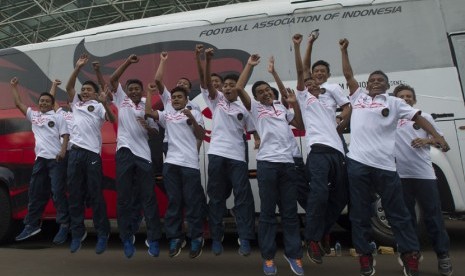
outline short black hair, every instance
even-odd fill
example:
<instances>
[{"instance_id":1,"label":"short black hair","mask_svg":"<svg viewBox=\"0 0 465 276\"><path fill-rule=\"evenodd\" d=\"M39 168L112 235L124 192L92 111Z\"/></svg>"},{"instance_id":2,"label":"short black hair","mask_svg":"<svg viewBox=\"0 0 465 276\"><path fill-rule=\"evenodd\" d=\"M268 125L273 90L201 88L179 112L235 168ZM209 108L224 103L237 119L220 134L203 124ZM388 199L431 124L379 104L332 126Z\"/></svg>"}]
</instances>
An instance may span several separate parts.
<instances>
[{"instance_id":1,"label":"short black hair","mask_svg":"<svg viewBox=\"0 0 465 276\"><path fill-rule=\"evenodd\" d=\"M223 84L224 80L219 74L215 73L211 73L210 77L211 76L212 77L216 77L220 79Z\"/></svg>"},{"instance_id":2,"label":"short black hair","mask_svg":"<svg viewBox=\"0 0 465 276\"><path fill-rule=\"evenodd\" d=\"M398 94L398 93L403 90L408 90L412 92L413 98L416 102L416 94L414 88L408 85L404 84L400 84L394 89L393 93L396 98Z\"/></svg>"},{"instance_id":3,"label":"short black hair","mask_svg":"<svg viewBox=\"0 0 465 276\"><path fill-rule=\"evenodd\" d=\"M128 79L126 82L126 87L127 89L129 85L134 84L138 84L141 88L143 91L143 84L141 80L137 79Z\"/></svg>"},{"instance_id":4,"label":"short black hair","mask_svg":"<svg viewBox=\"0 0 465 276\"><path fill-rule=\"evenodd\" d=\"M186 77L180 77L179 80L181 80L182 79L187 81L189 85L190 90L192 88L192 84L190 80Z\"/></svg>"},{"instance_id":5,"label":"short black hair","mask_svg":"<svg viewBox=\"0 0 465 276\"><path fill-rule=\"evenodd\" d=\"M99 91L99 87L95 82L91 80L88 80L86 81L82 84L82 86L87 85L91 85L94 89L97 94Z\"/></svg>"},{"instance_id":6,"label":"short black hair","mask_svg":"<svg viewBox=\"0 0 465 276\"><path fill-rule=\"evenodd\" d=\"M184 87L180 86L178 86L174 87L172 90L171 88L170 94L172 94L176 92L181 92L186 96L184 97L188 98L188 92Z\"/></svg>"},{"instance_id":7,"label":"short black hair","mask_svg":"<svg viewBox=\"0 0 465 276\"><path fill-rule=\"evenodd\" d=\"M234 81L237 82L239 78L240 77L236 74L230 74L226 75L223 79L223 83L224 82L229 79Z\"/></svg>"},{"instance_id":8,"label":"short black hair","mask_svg":"<svg viewBox=\"0 0 465 276\"><path fill-rule=\"evenodd\" d=\"M258 81L254 83L252 87L252 93L255 98L256 96L256 88L259 86L264 84L271 88L271 87L267 82L263 81Z\"/></svg>"},{"instance_id":9,"label":"short black hair","mask_svg":"<svg viewBox=\"0 0 465 276\"><path fill-rule=\"evenodd\" d=\"M389 79L387 75L381 70L376 70L371 73L370 74L368 77L368 79L373 75L382 75L385 79L388 84L389 84Z\"/></svg>"},{"instance_id":10,"label":"short black hair","mask_svg":"<svg viewBox=\"0 0 465 276\"><path fill-rule=\"evenodd\" d=\"M52 105L56 104L55 103L55 99L53 95L48 92L44 92L40 94L38 99L39 101L42 96L46 96L50 97L52 101Z\"/></svg>"},{"instance_id":11,"label":"short black hair","mask_svg":"<svg viewBox=\"0 0 465 276\"><path fill-rule=\"evenodd\" d=\"M317 61L313 64L311 70L312 68L312 73L314 69L317 66L325 66L327 69L328 75L330 72L330 67L329 63L323 60L319 60Z\"/></svg>"}]
</instances>

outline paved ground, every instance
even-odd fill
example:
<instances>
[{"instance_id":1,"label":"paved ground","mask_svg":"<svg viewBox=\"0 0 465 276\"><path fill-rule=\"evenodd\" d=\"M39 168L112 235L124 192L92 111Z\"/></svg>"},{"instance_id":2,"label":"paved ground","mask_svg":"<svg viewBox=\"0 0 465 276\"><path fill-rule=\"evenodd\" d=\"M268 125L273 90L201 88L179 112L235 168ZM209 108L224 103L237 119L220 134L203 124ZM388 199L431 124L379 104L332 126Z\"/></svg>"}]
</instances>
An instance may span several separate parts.
<instances>
[{"instance_id":1,"label":"paved ground","mask_svg":"<svg viewBox=\"0 0 465 276\"><path fill-rule=\"evenodd\" d=\"M263 275L261 268L261 259L256 243L252 255L248 257L243 257L237 254L236 236L232 234L225 236L225 251L222 256L214 257L210 250L210 243L207 243L203 253L199 258L193 260L188 258L188 250L184 250L181 255L175 258L168 257L166 240L162 244L162 255L156 259L147 255L144 243L144 234L138 234L136 243L137 251L135 256L129 260L124 257L121 244L118 238L117 234L113 234L107 251L102 255L95 255L94 248L96 237L91 234L83 244L83 248L77 253L73 254L69 253L68 244L61 246L51 246L51 241L54 229L43 232L29 241L0 245L0 276L10 276L75 275L98 276L141 275L187 275L191 276L204 275L238 275L242 276L253 275ZM323 265L314 265L305 257L304 264L306 275L358 275L358 259L349 255L350 241L349 233L337 229L333 236L342 243L343 257L325 257ZM460 276L465 274L465 221L450 220L446 222L452 245L451 254L454 265L454 275ZM402 275L401 268L393 255L377 255L377 275ZM424 260L421 266L421 276L437 275L436 258L430 246L425 244L423 252ZM279 275L293 275L282 255L281 245L276 259Z\"/></svg>"}]
</instances>

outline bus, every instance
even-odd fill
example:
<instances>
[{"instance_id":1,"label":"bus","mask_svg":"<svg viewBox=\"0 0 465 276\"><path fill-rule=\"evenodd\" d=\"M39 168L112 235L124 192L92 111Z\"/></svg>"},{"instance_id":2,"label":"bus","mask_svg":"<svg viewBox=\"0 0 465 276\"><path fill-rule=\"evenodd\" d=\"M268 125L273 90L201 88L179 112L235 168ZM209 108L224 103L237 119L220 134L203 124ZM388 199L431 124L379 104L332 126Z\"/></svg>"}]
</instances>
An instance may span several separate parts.
<instances>
[{"instance_id":1,"label":"bus","mask_svg":"<svg viewBox=\"0 0 465 276\"><path fill-rule=\"evenodd\" d=\"M391 89L400 84L409 84L417 90L418 108L433 115L451 148L446 154L432 147L431 152L438 181L443 211L448 214L465 213L465 109L464 105L465 73L465 8L462 0L324 0L319 1L291 0L263 0L166 15L114 24L71 33L50 39L46 42L9 48L0 50L0 218L0 241L10 240L16 225L27 214L28 188L34 157L34 140L30 125L15 107L10 91L9 80L15 76L19 78L22 98L28 105L34 105L40 93L49 90L53 79L67 80L73 69L76 61L82 53L87 53L91 61L99 61L103 75L108 78L122 61L131 54L139 55L140 62L132 66L122 77L122 82L129 78L139 78L146 84L152 81L162 51L168 51L170 56L164 81L168 87L173 87L179 75L191 79L194 88L190 95L191 100L199 104L203 110L207 133L211 125L211 115L200 95L198 76L194 59L195 44L199 44L216 49L211 70L219 74L240 73L250 55L257 52L263 58L248 83L263 79L274 85L272 77L266 70L266 59L271 55L275 56L277 70L287 87L295 87L296 81L292 36L296 33L307 35L314 29L319 29L320 35L313 48L312 60L323 59L331 64L331 81L347 88L342 73L340 52L338 42L341 37L351 40L350 55L352 64L361 87L365 87L368 74L377 69L385 71L390 78ZM106 123L103 128L102 154L104 175L104 192L109 218L116 218L115 164L116 134L114 125ZM372 222L375 239L383 241L392 241L392 235L379 198L374 196ZM253 176L256 164L253 142L249 140L248 154L251 182L257 213L260 206L257 183ZM208 134L200 151L200 165L203 186L206 186L208 161L206 154L209 144ZM90 62L81 71L77 82L95 78ZM56 213L50 201L42 218L54 219ZM166 208L166 196L157 192L161 214ZM59 88L57 101L66 102L66 93ZM304 143L301 132L295 132L299 146ZM231 208L233 200L229 198L227 207ZM88 209L85 217L90 218L91 214ZM305 147L301 147L305 156Z\"/></svg>"}]
</instances>

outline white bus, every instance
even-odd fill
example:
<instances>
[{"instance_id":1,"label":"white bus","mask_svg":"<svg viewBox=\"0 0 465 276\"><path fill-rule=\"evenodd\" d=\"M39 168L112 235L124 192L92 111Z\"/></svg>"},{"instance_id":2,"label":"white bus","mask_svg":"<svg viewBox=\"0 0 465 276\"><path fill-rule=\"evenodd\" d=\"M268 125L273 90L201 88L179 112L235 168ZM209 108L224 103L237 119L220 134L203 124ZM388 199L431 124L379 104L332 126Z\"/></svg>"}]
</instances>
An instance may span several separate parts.
<instances>
[{"instance_id":1,"label":"white bus","mask_svg":"<svg viewBox=\"0 0 465 276\"><path fill-rule=\"evenodd\" d=\"M384 70L390 78L391 89L402 82L416 88L419 108L434 115L452 149L444 154L433 147L431 151L438 179L443 211L451 214L465 212L465 109L464 104L465 66L465 6L462 0L329 0L313 1L263 0L149 18L95 28L55 37L46 42L0 50L0 203L0 241L8 238L16 222L24 217L27 210L27 189L33 161L33 138L29 125L15 107L9 91L9 80L14 76L19 77L24 100L33 105L40 92L47 91L53 79L67 80L80 54L87 51L91 61L98 60L106 77L130 54L137 54L141 60L127 71L121 80L137 77L145 83L151 82L159 60L159 53L166 50L170 53L165 81L168 87L173 87L178 76L190 78L195 86L190 98L203 108L207 127L209 129L209 113L199 93L199 84L193 52L197 43L216 49L211 71L221 74L240 73L251 53L259 53L264 61L257 67L249 82L264 80L274 84L266 69L266 58L274 54L278 73L288 87L295 87L296 79L291 37L294 33L309 34L312 29L320 29L320 36L313 48L313 60L324 59L331 64L331 81L345 86L342 74L338 39L345 37L351 41L350 51L351 61L358 80L366 80L369 73L377 69ZM105 192L109 216L114 218L116 214L116 202L114 158L116 136L114 126L106 124L104 128L102 156L104 160ZM373 203L373 222L375 237L385 240L393 238L379 201ZM208 160L205 156L209 145L206 140L201 150L202 183L206 185ZM256 167L254 144L249 141L249 167L252 172ZM89 64L83 70L77 81L96 78ZM260 205L256 180L251 179L257 213ZM54 208L49 203L44 218L54 218ZM163 214L167 199L158 192ZM62 90L60 100L66 100ZM302 146L301 137L296 137ZM233 200L228 200L229 208Z\"/></svg>"}]
</instances>

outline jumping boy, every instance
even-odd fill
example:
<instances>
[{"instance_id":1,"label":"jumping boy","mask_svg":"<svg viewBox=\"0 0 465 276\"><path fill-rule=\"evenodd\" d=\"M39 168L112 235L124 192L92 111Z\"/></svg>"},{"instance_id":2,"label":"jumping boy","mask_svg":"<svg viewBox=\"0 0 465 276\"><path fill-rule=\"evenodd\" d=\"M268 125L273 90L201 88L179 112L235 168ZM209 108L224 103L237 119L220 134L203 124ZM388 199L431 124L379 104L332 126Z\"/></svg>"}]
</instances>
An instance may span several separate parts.
<instances>
[{"instance_id":1,"label":"jumping boy","mask_svg":"<svg viewBox=\"0 0 465 276\"><path fill-rule=\"evenodd\" d=\"M169 256L174 257L180 254L182 247L186 244L182 231L184 206L189 229L188 235L191 239L190 258L195 258L201 255L204 242L202 235L202 228L205 216L206 201L201 182L197 144L196 140L202 140L204 136L203 120L200 112L186 108L188 101L188 92L182 87L178 86L171 90L171 108L165 107L165 111L151 111L151 91L147 93L146 116L152 118L160 123L170 134L168 138L168 150L163 169L163 178L168 199L168 207L164 219L166 236L169 240Z\"/></svg>"},{"instance_id":2,"label":"jumping boy","mask_svg":"<svg viewBox=\"0 0 465 276\"><path fill-rule=\"evenodd\" d=\"M251 87L255 100L252 100L243 88L253 69L259 62L259 55L251 55L241 75L237 84L238 93L245 107L250 113L261 139L260 147L257 156L257 177L261 202L258 235L259 244L263 260L263 270L266 275L276 275L277 271L274 260L276 252L276 235L277 225L275 209L279 201L280 206L281 220L283 231L285 252L284 257L289 263L293 272L298 275L304 275L302 263L302 252L296 203L297 191L292 175L296 173L293 161L289 132L289 124L301 129L303 128L301 113L293 91L289 90L287 101L294 109L294 115L279 102L275 101L270 85L263 81L258 81Z\"/></svg>"},{"instance_id":3,"label":"jumping boy","mask_svg":"<svg viewBox=\"0 0 465 276\"><path fill-rule=\"evenodd\" d=\"M75 90L75 83L80 70L88 61L88 57L84 54L79 58L66 86L66 89L73 113L74 123L70 141L72 145L69 155L67 172L69 195L70 226L72 238L70 248L71 253L75 253L80 249L82 241L86 238L87 234L84 223L84 208L85 192L92 208L94 226L97 232L97 240L95 251L99 255L106 250L110 227L106 211L106 205L103 196L102 180L103 180L101 153L102 140L101 127L106 119L114 123L115 117L107 100L109 92L108 88L98 94L99 88L93 81L88 80L82 84L80 98Z\"/></svg>"},{"instance_id":4,"label":"jumping boy","mask_svg":"<svg viewBox=\"0 0 465 276\"><path fill-rule=\"evenodd\" d=\"M413 225L417 225L415 206L418 203L423 213L424 221L428 235L433 243L433 247L437 256L439 273L444 276L451 276L453 271L452 264L449 255L449 238L446 230L444 224L439 193L437 183L437 179L432 164L430 153L430 146L436 146L434 140L427 132L420 128L412 121L404 119L400 119L397 126L395 155L396 159L396 168L401 180L404 200L411 217ZM416 96L414 88L401 84L394 89L394 96L403 99L408 104L413 107L416 103ZM429 114L422 112L422 116L441 134L433 118Z\"/></svg>"},{"instance_id":5,"label":"jumping boy","mask_svg":"<svg viewBox=\"0 0 465 276\"><path fill-rule=\"evenodd\" d=\"M394 157L395 137L397 124L399 119L406 119L411 120L433 137L435 143L439 143L444 151L449 150L449 146L442 136L438 134L430 123L420 115L421 111L413 108L404 101L388 95L389 83L388 78L383 71L374 71L368 76L367 90L360 88L358 83L355 79L349 60L347 48L349 43L347 39L341 39L339 42L342 55L342 66L344 75L350 91L350 99L353 109L351 119L351 141L347 161L349 179L350 203L350 217L352 225L352 240L359 257L361 275L375 275L374 263L372 254L373 249L368 240L370 236L371 199L373 190L380 194L384 209L396 240L404 267L404 274L408 276L413 275L418 275L419 251L419 244L411 218L403 199L400 179L397 173Z\"/></svg>"},{"instance_id":6,"label":"jumping boy","mask_svg":"<svg viewBox=\"0 0 465 276\"><path fill-rule=\"evenodd\" d=\"M118 110L118 129L116 158L117 204L118 226L126 257L130 258L135 254L134 239L134 230L132 226L134 206L133 199L141 202L135 206L140 207L136 212L143 210L147 229L146 245L148 246L148 254L153 257L159 257L159 240L161 236L161 225L153 177L151 155L148 143L149 136L155 135L157 131L157 124L150 118L145 121L145 100L142 99L143 85L139 79L128 79L124 91L119 81L120 77L130 65L138 62L139 58L135 55L130 55L121 66L120 65L110 78L110 82L113 87L117 87L113 97Z\"/></svg>"},{"instance_id":7,"label":"jumping boy","mask_svg":"<svg viewBox=\"0 0 465 276\"><path fill-rule=\"evenodd\" d=\"M60 229L52 241L56 244L62 243L66 240L69 221L68 202L66 196L66 189L65 185L66 173L64 160L66 156L66 151L69 138L69 132L65 121L62 116L56 114L54 110L55 98L49 93L43 93L39 96L38 103L39 111L34 111L22 102L17 89L18 81L16 77L10 80L13 96L16 107L26 116L27 120L31 122L35 141L35 152L36 158L32 169L32 173L28 193L29 200L28 207L28 213L24 220L25 227L21 233L14 239L18 241L24 240L37 234L41 231L40 219L52 192L52 199L57 212L56 217L57 224L60 224ZM59 141L62 137L63 142Z\"/></svg>"}]
</instances>

